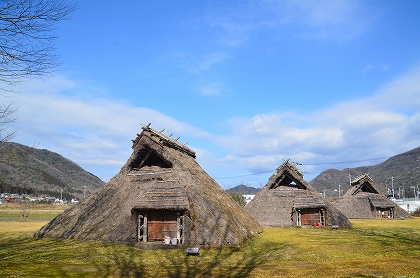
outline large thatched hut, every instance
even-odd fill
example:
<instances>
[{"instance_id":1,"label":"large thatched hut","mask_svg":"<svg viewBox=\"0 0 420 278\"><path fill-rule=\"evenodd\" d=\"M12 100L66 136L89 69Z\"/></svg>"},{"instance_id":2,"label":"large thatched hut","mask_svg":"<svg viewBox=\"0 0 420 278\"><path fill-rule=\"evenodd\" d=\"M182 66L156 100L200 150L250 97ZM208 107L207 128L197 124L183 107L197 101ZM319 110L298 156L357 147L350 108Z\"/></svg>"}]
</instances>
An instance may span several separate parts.
<instances>
[{"instance_id":1,"label":"large thatched hut","mask_svg":"<svg viewBox=\"0 0 420 278\"><path fill-rule=\"evenodd\" d=\"M107 184L90 195L81 203L63 212L33 235L38 238L50 237L111 242L146 242L163 240L164 237L177 238L179 243L191 245L235 245L256 234L262 232L261 226L232 199L200 166L195 159L195 152L171 137L152 129L149 123L133 141L133 153L121 170Z\"/></svg>"},{"instance_id":2,"label":"large thatched hut","mask_svg":"<svg viewBox=\"0 0 420 278\"><path fill-rule=\"evenodd\" d=\"M350 227L351 225L346 216L336 209L327 201L308 183L303 179L303 175L295 165L288 160L284 162L270 178L268 182L245 207L246 211L263 226L285 227L292 226L319 226Z\"/></svg>"},{"instance_id":3,"label":"large thatched hut","mask_svg":"<svg viewBox=\"0 0 420 278\"><path fill-rule=\"evenodd\" d=\"M349 218L356 219L385 218L402 218L411 217L410 214L396 204L378 191L368 174L364 174L359 176L352 181L350 187L347 191L341 198L334 202L335 206Z\"/></svg>"}]
</instances>

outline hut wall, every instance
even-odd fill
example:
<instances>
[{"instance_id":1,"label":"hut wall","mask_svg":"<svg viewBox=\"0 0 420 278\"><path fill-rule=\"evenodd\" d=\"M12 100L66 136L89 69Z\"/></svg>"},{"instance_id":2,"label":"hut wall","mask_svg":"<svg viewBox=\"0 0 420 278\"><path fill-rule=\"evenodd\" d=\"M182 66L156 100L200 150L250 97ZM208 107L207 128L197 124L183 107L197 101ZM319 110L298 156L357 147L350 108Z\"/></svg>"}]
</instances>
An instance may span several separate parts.
<instances>
[{"instance_id":1,"label":"hut wall","mask_svg":"<svg viewBox=\"0 0 420 278\"><path fill-rule=\"evenodd\" d=\"M218 246L239 244L245 240L262 232L262 227L233 200L198 164L195 160L195 153L176 142L169 142L170 138L160 141L159 136L145 132L138 136L134 142L135 149L125 165L107 184L93 193L77 206L65 211L35 233L35 238L46 237L68 238L109 242L136 242L139 236L138 223L138 211L143 209L168 210L179 211L184 208L183 229L184 243L190 245L211 245ZM142 164L140 156L150 152L143 151L152 149L156 157ZM134 169L140 165L146 165L143 169ZM169 190L165 191L165 185ZM165 194L169 194L166 199Z\"/></svg>"}]
</instances>

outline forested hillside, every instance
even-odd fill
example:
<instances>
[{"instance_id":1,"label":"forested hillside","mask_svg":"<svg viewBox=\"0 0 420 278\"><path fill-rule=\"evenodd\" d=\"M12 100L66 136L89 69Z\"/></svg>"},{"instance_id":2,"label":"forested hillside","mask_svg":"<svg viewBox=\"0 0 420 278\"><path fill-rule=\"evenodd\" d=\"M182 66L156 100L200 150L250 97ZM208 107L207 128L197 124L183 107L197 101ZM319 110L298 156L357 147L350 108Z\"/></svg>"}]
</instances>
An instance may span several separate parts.
<instances>
[{"instance_id":1,"label":"forested hillside","mask_svg":"<svg viewBox=\"0 0 420 278\"><path fill-rule=\"evenodd\" d=\"M23 194L60 196L62 191L64 197L70 198L73 197L81 198L85 194L92 192L104 184L104 182L94 175L86 171L70 160L56 153L43 149L38 149L11 142L0 143L0 192L17 193Z\"/></svg>"},{"instance_id":2,"label":"forested hillside","mask_svg":"<svg viewBox=\"0 0 420 278\"><path fill-rule=\"evenodd\" d=\"M334 197L338 196L338 189L340 184L341 194L345 193L349 187L350 177L352 180L358 176L367 173L373 179L374 183L383 194L387 194L387 188L391 189L393 183L394 191L394 197L399 198L398 194L403 195L403 190L405 193L405 197L414 197L414 191L413 186L420 186L420 146L404 153L394 156L379 164L373 166L369 166L352 168L347 168L342 170L330 169L323 172L309 183L321 193L325 192L327 197Z\"/></svg>"}]
</instances>

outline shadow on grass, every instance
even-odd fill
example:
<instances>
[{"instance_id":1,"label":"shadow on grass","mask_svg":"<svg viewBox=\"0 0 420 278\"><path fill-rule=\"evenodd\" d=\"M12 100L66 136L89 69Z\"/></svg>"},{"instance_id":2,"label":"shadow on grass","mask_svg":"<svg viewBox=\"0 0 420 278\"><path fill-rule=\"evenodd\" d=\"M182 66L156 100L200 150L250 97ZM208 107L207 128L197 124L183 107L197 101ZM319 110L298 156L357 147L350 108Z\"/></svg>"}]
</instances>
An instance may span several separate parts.
<instances>
[{"instance_id":1,"label":"shadow on grass","mask_svg":"<svg viewBox=\"0 0 420 278\"><path fill-rule=\"evenodd\" d=\"M203 247L200 255L196 256L187 255L185 247L182 253L177 252L177 256L170 252L164 254L164 258L165 265L161 265L161 269L164 269L166 273L162 273L169 277L247 277L258 265L266 262L269 258L267 255L271 250L280 249L282 245L277 243L268 242L259 244L257 249L253 243L256 238L246 240L241 245L232 247ZM232 229L228 223L223 235L220 235L224 242L228 242L230 237L229 232ZM222 215L216 216L216 226L222 221Z\"/></svg>"},{"instance_id":2,"label":"shadow on grass","mask_svg":"<svg viewBox=\"0 0 420 278\"><path fill-rule=\"evenodd\" d=\"M353 231L360 235L368 237L372 240L376 241L385 246L400 246L400 247L404 246L410 248L416 246L420 246L420 235L418 231L419 230L403 228L405 229L388 228L390 229L384 228L378 228L374 229L356 229Z\"/></svg>"},{"instance_id":3,"label":"shadow on grass","mask_svg":"<svg viewBox=\"0 0 420 278\"><path fill-rule=\"evenodd\" d=\"M120 248L123 247L116 244L110 244L106 249L108 253L104 254L108 262L96 262L95 266L97 275L103 277L151 277L147 273L146 269L148 264L145 262L149 261L145 258L146 254L143 250L139 250L135 248L123 248L124 251ZM94 252L92 252L92 256L96 256Z\"/></svg>"},{"instance_id":4,"label":"shadow on grass","mask_svg":"<svg viewBox=\"0 0 420 278\"><path fill-rule=\"evenodd\" d=\"M268 242L263 244L258 244L258 249L243 245L236 247L206 247L201 249L199 255L187 255L184 246L179 246L179 248L170 250L141 250L134 247L126 247L122 253L121 248L118 244L112 244L107 247L104 256L109 261L105 262L86 262L93 265L96 271L94 276L105 277L173 277L177 278L186 277L248 277L257 266L269 262L271 252L281 250L284 245ZM92 249L91 257L97 255L95 249Z\"/></svg>"},{"instance_id":5,"label":"shadow on grass","mask_svg":"<svg viewBox=\"0 0 420 278\"><path fill-rule=\"evenodd\" d=\"M167 276L172 277L248 277L253 270L260 265L268 262L270 251L279 250L282 248L282 244L275 244L267 242L259 247L263 247L263 251L243 246L237 247L211 248L204 248L202 257L196 256L188 256L186 255L177 257L171 256L167 253L166 257L168 263L165 267Z\"/></svg>"}]
</instances>

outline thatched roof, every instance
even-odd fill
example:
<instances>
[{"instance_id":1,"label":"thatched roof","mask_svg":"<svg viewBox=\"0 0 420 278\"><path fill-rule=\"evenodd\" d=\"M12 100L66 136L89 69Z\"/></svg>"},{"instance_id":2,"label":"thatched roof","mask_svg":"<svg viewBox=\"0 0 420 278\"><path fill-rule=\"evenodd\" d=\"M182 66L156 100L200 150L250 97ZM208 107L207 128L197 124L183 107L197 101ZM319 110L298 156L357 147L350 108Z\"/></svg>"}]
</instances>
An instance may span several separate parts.
<instances>
[{"instance_id":1,"label":"thatched roof","mask_svg":"<svg viewBox=\"0 0 420 278\"><path fill-rule=\"evenodd\" d=\"M270 178L267 183L245 207L246 211L263 226L274 226L279 227L296 226L298 222L298 212L307 209L322 209L325 213L325 225L328 226L336 225L342 227L349 227L352 225L345 216L327 201L308 183L304 180L302 172L292 163L288 160L284 162Z\"/></svg>"},{"instance_id":2,"label":"thatched roof","mask_svg":"<svg viewBox=\"0 0 420 278\"><path fill-rule=\"evenodd\" d=\"M200 166L195 159L195 152L171 137L153 129L149 126L143 126L141 133L133 140L133 153L120 171L107 184L90 195L86 200L64 212L35 233L34 237L47 237L70 238L84 240L98 240L108 242L131 242L136 241L137 229L136 219L143 213L150 211L177 211L183 213L183 221L182 225L185 244L206 245L235 245L256 234L262 232L261 226L234 201Z\"/></svg>"},{"instance_id":3,"label":"thatched roof","mask_svg":"<svg viewBox=\"0 0 420 278\"><path fill-rule=\"evenodd\" d=\"M351 183L351 185L347 192L338 200L334 201L334 205L349 218L358 219L362 219L377 218L378 214L378 211L391 210L393 211L393 217L398 218L405 217L403 218L411 217L410 214L401 208L395 203L383 195L379 193L374 184L373 181L368 174L357 176Z\"/></svg>"}]
</instances>

